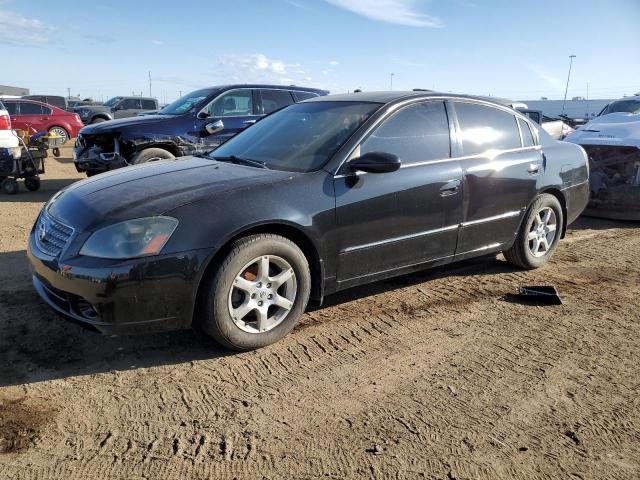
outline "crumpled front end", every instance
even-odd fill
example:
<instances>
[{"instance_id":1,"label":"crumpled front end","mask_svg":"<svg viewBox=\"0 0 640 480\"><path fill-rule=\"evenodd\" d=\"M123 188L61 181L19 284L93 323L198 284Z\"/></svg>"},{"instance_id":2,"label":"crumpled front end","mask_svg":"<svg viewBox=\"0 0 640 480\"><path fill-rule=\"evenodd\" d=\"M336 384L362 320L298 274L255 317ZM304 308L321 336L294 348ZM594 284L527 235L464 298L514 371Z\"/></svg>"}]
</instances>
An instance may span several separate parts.
<instances>
[{"instance_id":1,"label":"crumpled front end","mask_svg":"<svg viewBox=\"0 0 640 480\"><path fill-rule=\"evenodd\" d=\"M78 172L99 173L123 167L129 164L121 152L121 147L119 136L114 134L109 134L87 135L82 133L78 135L74 148L74 163Z\"/></svg>"},{"instance_id":2,"label":"crumpled front end","mask_svg":"<svg viewBox=\"0 0 640 480\"><path fill-rule=\"evenodd\" d=\"M614 113L597 118L567 137L567 141L581 145L589 155L591 197L585 215L624 220L633 220L640 221L640 115Z\"/></svg>"}]
</instances>

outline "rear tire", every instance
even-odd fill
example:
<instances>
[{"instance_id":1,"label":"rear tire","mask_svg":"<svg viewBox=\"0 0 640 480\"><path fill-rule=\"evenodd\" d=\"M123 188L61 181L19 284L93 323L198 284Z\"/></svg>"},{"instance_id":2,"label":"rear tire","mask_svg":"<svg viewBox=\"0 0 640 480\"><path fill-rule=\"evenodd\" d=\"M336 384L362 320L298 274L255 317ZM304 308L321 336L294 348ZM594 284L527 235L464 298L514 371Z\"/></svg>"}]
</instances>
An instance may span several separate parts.
<instances>
[{"instance_id":1,"label":"rear tire","mask_svg":"<svg viewBox=\"0 0 640 480\"><path fill-rule=\"evenodd\" d=\"M40 189L41 185L41 181L39 177L26 177L24 180L25 187L30 191L36 191Z\"/></svg>"},{"instance_id":2,"label":"rear tire","mask_svg":"<svg viewBox=\"0 0 640 480\"><path fill-rule=\"evenodd\" d=\"M541 267L546 264L553 254L558 244L562 232L563 222L563 212L560 202L555 196L548 194L541 194L534 201L528 210L514 243L510 249L503 252L505 257L510 263L525 269L533 269Z\"/></svg>"},{"instance_id":3,"label":"rear tire","mask_svg":"<svg viewBox=\"0 0 640 480\"><path fill-rule=\"evenodd\" d=\"M55 134L60 137L64 138L64 142L62 143L66 143L70 138L70 136L68 132L63 127L55 126L50 128L48 131L51 134Z\"/></svg>"},{"instance_id":4,"label":"rear tire","mask_svg":"<svg viewBox=\"0 0 640 480\"><path fill-rule=\"evenodd\" d=\"M272 234L257 234L240 239L233 243L229 252L216 271L212 272L203 284L200 299L200 316L198 326L221 345L232 350L249 350L263 347L281 339L297 325L300 316L306 308L310 293L311 279L308 261L298 246L286 238Z\"/></svg>"},{"instance_id":5,"label":"rear tire","mask_svg":"<svg viewBox=\"0 0 640 480\"><path fill-rule=\"evenodd\" d=\"M174 160L175 156L170 152L166 150L159 148L147 148L133 156L130 163L137 165L154 161L165 160Z\"/></svg>"}]
</instances>

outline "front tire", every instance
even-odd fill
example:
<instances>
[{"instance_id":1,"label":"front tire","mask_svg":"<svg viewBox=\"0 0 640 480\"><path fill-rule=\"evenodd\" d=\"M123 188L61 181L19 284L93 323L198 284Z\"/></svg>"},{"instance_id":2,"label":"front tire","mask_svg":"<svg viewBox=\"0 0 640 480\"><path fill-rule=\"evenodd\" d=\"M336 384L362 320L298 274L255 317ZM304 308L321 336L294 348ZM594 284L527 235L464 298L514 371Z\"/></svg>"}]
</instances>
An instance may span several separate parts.
<instances>
[{"instance_id":1,"label":"front tire","mask_svg":"<svg viewBox=\"0 0 640 480\"><path fill-rule=\"evenodd\" d=\"M519 267L527 269L533 269L541 267L548 262L557 247L561 235L563 224L563 211L559 201L555 196L548 194L541 194L534 201L527 212L525 219L521 226L515 241L510 249L503 252L506 259L511 263Z\"/></svg>"},{"instance_id":2,"label":"front tire","mask_svg":"<svg viewBox=\"0 0 640 480\"><path fill-rule=\"evenodd\" d=\"M272 234L259 234L240 239L233 243L230 251L217 270L203 283L199 324L200 328L224 347L235 350L249 350L263 347L281 339L295 327L308 302L311 286L311 279L308 261L298 246L286 238Z\"/></svg>"},{"instance_id":3,"label":"front tire","mask_svg":"<svg viewBox=\"0 0 640 480\"><path fill-rule=\"evenodd\" d=\"M131 158L131 163L135 165L146 163L154 161L165 160L174 160L175 156L170 152L166 150L159 148L148 148L138 153Z\"/></svg>"}]
</instances>

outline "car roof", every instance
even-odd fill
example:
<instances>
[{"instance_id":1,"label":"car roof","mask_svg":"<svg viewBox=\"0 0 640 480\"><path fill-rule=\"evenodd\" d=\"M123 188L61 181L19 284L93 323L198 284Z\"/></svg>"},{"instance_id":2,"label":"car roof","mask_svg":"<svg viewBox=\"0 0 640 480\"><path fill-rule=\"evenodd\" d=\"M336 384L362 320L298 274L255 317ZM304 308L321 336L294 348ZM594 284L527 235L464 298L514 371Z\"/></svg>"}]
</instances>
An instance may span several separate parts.
<instances>
[{"instance_id":1,"label":"car roof","mask_svg":"<svg viewBox=\"0 0 640 480\"><path fill-rule=\"evenodd\" d=\"M320 89L315 88L292 85L259 84L228 84L224 85L218 85L207 88L225 90L236 88L256 88L275 89L279 89L299 91L304 91L318 93L329 93L328 91Z\"/></svg>"},{"instance_id":2,"label":"car roof","mask_svg":"<svg viewBox=\"0 0 640 480\"><path fill-rule=\"evenodd\" d=\"M412 91L384 91L358 92L342 94L337 94L305 100L305 102L341 101L362 102L367 102L385 104L403 100L422 98L427 99L433 97L446 97L464 99L478 100L493 103L498 105L510 107L514 102L510 100L497 97L489 97L447 93L427 90L414 90Z\"/></svg>"}]
</instances>

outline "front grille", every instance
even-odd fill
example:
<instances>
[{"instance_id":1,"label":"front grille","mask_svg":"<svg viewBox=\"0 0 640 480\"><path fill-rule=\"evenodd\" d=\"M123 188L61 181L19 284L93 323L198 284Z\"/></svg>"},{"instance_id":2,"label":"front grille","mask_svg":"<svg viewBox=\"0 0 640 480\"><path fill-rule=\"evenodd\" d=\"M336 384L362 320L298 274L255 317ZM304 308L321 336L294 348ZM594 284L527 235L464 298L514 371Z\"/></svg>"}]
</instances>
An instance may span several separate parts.
<instances>
[{"instance_id":1,"label":"front grille","mask_svg":"<svg viewBox=\"0 0 640 480\"><path fill-rule=\"evenodd\" d=\"M36 246L45 254L55 257L59 256L67 244L74 232L74 229L58 221L48 214L43 210L36 224L35 231L35 238Z\"/></svg>"}]
</instances>

